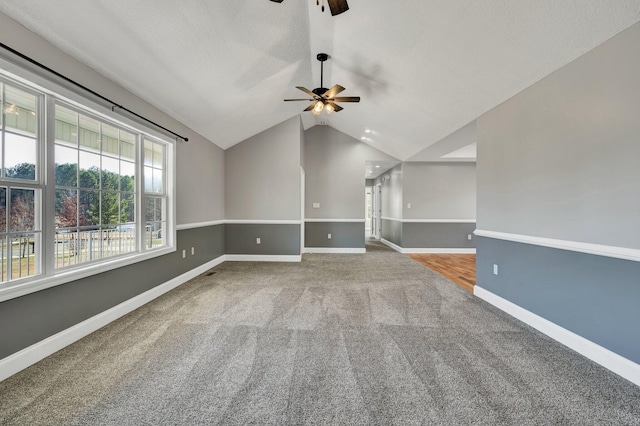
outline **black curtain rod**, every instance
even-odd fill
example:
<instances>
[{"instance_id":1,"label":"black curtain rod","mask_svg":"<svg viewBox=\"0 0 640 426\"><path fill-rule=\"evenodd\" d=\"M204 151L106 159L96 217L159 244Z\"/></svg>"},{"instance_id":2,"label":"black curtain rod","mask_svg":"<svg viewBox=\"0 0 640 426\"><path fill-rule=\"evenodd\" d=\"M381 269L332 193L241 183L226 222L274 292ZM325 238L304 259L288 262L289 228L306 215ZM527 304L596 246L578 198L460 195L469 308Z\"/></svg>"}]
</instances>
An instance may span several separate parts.
<instances>
[{"instance_id":1,"label":"black curtain rod","mask_svg":"<svg viewBox=\"0 0 640 426\"><path fill-rule=\"evenodd\" d=\"M0 43L1 47L34 65L35 65L51 73L67 82L72 84L111 104L112 104L112 111L118 108L127 112L169 133L186 142L188 142L189 139L178 134L157 123L146 118L98 93L79 83L67 77L39 62L29 57L2 43Z\"/></svg>"}]
</instances>

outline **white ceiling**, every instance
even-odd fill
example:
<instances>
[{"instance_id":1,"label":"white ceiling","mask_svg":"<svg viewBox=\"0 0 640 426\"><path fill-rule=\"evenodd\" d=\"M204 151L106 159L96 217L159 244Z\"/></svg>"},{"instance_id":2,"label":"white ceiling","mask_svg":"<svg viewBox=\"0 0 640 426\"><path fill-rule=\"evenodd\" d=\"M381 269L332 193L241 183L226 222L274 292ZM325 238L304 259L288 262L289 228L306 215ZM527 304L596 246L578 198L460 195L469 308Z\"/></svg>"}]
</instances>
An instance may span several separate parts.
<instances>
[{"instance_id":1,"label":"white ceiling","mask_svg":"<svg viewBox=\"0 0 640 426\"><path fill-rule=\"evenodd\" d=\"M349 0L350 11L334 17L316 7L315 0L285 0L280 4L265 0L91 0L1 0L1 11L225 149L300 113L307 103L281 101L305 96L293 86L319 87L321 70L315 54L326 51L331 57L325 64L325 88L337 83L347 87L342 96L362 96L361 103L344 104L344 111L319 118L303 112L305 129L323 121L332 127L366 143L401 160L422 158L438 142L441 156L475 142L475 136L465 142L449 136L473 122L480 115L634 23L640 20L640 0L489 0L485 1L441 0ZM442 141L453 140L459 145L447 148Z\"/></svg>"}]
</instances>

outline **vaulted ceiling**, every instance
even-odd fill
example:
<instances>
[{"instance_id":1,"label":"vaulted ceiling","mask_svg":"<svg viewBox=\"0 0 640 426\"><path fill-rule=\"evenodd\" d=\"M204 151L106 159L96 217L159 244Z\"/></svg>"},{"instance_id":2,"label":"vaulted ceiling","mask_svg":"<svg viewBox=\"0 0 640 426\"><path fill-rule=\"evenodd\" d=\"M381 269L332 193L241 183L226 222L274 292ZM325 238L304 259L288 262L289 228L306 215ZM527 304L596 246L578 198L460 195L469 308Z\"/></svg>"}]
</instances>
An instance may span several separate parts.
<instances>
[{"instance_id":1,"label":"vaulted ceiling","mask_svg":"<svg viewBox=\"0 0 640 426\"><path fill-rule=\"evenodd\" d=\"M475 132L469 130L476 118L505 100L640 20L640 0L498 0L480 1L446 0L349 0L350 10L337 16L322 12L314 0L284 0L281 4L266 0L90 0L1 0L0 11L67 52L225 149L301 113L305 128L324 123L399 159L433 160L474 143ZM328 116L301 112L307 102L282 102L284 98L305 97L295 86L318 87L320 82L319 52L329 53L324 75L325 88L337 83L345 87L344 96L361 96L361 103L342 104L346 109Z\"/></svg>"}]
</instances>

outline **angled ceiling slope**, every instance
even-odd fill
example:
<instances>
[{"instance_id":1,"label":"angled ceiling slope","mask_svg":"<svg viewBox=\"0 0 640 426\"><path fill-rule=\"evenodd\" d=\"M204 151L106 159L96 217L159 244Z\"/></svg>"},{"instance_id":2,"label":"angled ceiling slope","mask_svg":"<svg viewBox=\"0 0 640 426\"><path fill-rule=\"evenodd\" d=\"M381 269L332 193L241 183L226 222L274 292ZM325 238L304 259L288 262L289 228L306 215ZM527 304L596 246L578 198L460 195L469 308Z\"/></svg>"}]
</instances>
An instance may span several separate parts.
<instances>
[{"instance_id":1,"label":"angled ceiling slope","mask_svg":"<svg viewBox=\"0 0 640 426\"><path fill-rule=\"evenodd\" d=\"M168 0L121 0L81 2L70 0L1 0L0 11L145 100L179 120L225 149L300 113L299 105L281 101L296 95L294 86L315 87L320 78L315 55L327 51L332 59L325 64L325 87L338 83L362 97L361 102L332 115L315 117L303 112L303 122L306 128L322 122L360 140L397 158L407 160L471 122L490 109L640 20L640 0L502 1L475 2L449 1L413 1L410 6L384 0L349 0L349 10L336 16L321 12L314 0L273 2L269 0L188 2Z\"/></svg>"}]
</instances>

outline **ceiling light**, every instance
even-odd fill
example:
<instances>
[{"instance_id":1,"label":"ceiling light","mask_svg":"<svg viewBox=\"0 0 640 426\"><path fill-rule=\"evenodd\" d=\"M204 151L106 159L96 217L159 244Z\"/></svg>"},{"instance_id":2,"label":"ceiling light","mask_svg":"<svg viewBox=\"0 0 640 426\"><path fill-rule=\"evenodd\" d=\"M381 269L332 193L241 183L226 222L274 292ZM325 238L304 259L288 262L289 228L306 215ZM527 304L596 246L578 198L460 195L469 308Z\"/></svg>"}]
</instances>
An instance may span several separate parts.
<instances>
[{"instance_id":1,"label":"ceiling light","mask_svg":"<svg viewBox=\"0 0 640 426\"><path fill-rule=\"evenodd\" d=\"M365 133L371 133L371 129L365 129Z\"/></svg>"},{"instance_id":2,"label":"ceiling light","mask_svg":"<svg viewBox=\"0 0 640 426\"><path fill-rule=\"evenodd\" d=\"M377 165L374 167L379 168L380 168L380 165Z\"/></svg>"},{"instance_id":3,"label":"ceiling light","mask_svg":"<svg viewBox=\"0 0 640 426\"><path fill-rule=\"evenodd\" d=\"M313 114L315 115L319 115L322 111L324 107L324 105L321 101L317 101L312 111Z\"/></svg>"},{"instance_id":4,"label":"ceiling light","mask_svg":"<svg viewBox=\"0 0 640 426\"><path fill-rule=\"evenodd\" d=\"M361 139L362 140L367 140L367 137L366 136L362 136Z\"/></svg>"},{"instance_id":5,"label":"ceiling light","mask_svg":"<svg viewBox=\"0 0 640 426\"><path fill-rule=\"evenodd\" d=\"M334 112L334 108L331 104L327 103L324 107L325 110L327 114L332 114L330 113Z\"/></svg>"}]
</instances>

